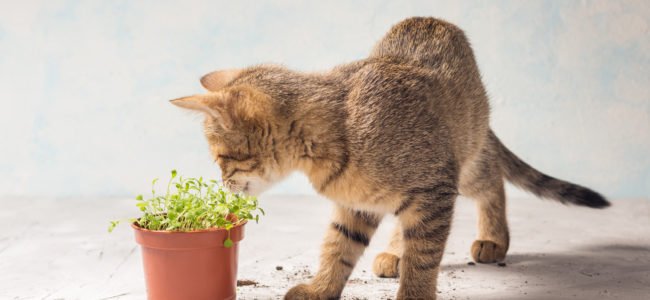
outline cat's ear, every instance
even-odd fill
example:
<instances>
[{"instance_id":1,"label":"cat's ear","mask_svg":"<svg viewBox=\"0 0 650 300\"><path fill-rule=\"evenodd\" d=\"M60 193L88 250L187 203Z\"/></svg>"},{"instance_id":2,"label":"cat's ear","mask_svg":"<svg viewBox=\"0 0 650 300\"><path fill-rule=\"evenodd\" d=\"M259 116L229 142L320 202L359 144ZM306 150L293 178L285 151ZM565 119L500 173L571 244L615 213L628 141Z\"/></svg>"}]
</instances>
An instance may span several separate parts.
<instances>
[{"instance_id":1,"label":"cat's ear","mask_svg":"<svg viewBox=\"0 0 650 300\"><path fill-rule=\"evenodd\" d=\"M205 113L208 116L218 121L224 129L232 129L234 123L231 112L227 104L228 104L223 93L212 93L210 94L189 96L176 99L169 101L173 104L179 107Z\"/></svg>"},{"instance_id":2,"label":"cat's ear","mask_svg":"<svg viewBox=\"0 0 650 300\"><path fill-rule=\"evenodd\" d=\"M203 87L210 91L216 91L229 83L233 80L238 77L241 72L241 69L230 69L228 70L223 70L212 72L202 77L200 81Z\"/></svg>"}]
</instances>

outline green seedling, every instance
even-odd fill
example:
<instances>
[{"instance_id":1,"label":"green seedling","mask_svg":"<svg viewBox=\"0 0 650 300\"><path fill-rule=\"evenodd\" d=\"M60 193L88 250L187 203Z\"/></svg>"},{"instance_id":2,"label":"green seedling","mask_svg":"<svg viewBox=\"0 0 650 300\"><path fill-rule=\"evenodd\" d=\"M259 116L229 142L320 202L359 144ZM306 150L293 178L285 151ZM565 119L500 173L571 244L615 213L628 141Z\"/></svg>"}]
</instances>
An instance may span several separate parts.
<instances>
[{"instance_id":1,"label":"green seedling","mask_svg":"<svg viewBox=\"0 0 650 300\"><path fill-rule=\"evenodd\" d=\"M181 231L191 231L215 228L222 228L228 230L228 237L224 242L224 246L228 248L232 246L229 229L247 220L259 221L259 214L264 215L264 210L258 206L258 198L238 193L232 193L226 190L215 180L204 181L202 177L198 178L185 178L177 175L177 170L172 170L164 195L157 195L155 190L157 179L152 180L151 198L146 199L141 194L135 198L138 209L143 213L139 219L130 219L129 222L135 222L139 227L150 230ZM111 221L107 231L111 232L121 221Z\"/></svg>"}]
</instances>

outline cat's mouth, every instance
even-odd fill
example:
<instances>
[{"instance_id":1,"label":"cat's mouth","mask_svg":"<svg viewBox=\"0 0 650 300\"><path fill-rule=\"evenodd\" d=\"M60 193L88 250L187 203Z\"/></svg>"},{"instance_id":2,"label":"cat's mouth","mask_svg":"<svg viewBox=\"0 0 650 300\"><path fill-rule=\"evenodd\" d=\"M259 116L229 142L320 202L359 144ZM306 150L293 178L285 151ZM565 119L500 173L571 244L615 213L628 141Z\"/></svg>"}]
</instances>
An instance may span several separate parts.
<instances>
[{"instance_id":1,"label":"cat's mouth","mask_svg":"<svg viewBox=\"0 0 650 300\"><path fill-rule=\"evenodd\" d=\"M251 184L247 181L242 182L234 180L229 179L224 181L224 185L226 189L227 189L231 192L236 193L242 192L244 193L248 192L250 185Z\"/></svg>"},{"instance_id":2,"label":"cat's mouth","mask_svg":"<svg viewBox=\"0 0 650 300\"><path fill-rule=\"evenodd\" d=\"M256 196L260 192L255 183L250 180L240 181L228 180L224 182L224 186L230 191L234 193L242 193L251 196Z\"/></svg>"},{"instance_id":3,"label":"cat's mouth","mask_svg":"<svg viewBox=\"0 0 650 300\"><path fill-rule=\"evenodd\" d=\"M241 176L235 179L231 178L224 181L224 186L230 191L236 193L240 192L250 196L258 196L270 188L276 180L254 176Z\"/></svg>"}]
</instances>

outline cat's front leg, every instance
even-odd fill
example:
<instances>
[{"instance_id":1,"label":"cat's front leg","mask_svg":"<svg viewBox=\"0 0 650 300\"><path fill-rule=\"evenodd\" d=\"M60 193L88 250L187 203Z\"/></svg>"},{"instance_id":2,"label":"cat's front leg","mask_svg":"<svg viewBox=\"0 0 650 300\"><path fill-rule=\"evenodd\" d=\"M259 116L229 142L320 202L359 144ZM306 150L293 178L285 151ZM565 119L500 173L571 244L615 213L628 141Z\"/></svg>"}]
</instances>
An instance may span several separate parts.
<instances>
[{"instance_id":1,"label":"cat's front leg","mask_svg":"<svg viewBox=\"0 0 650 300\"><path fill-rule=\"evenodd\" d=\"M303 300L338 299L353 269L369 242L380 222L382 217L371 213L355 211L338 206L336 206L333 219L326 234L322 249L320 267L318 272L309 284L301 284L290 289L285 296L285 300Z\"/></svg>"},{"instance_id":2,"label":"cat's front leg","mask_svg":"<svg viewBox=\"0 0 650 300\"><path fill-rule=\"evenodd\" d=\"M454 204L457 193L456 185L452 182L440 182L429 187L410 189L398 215L402 230L403 252L399 264L400 285L397 296L397 300L414 299L420 299L427 300L436 299L436 287L439 268L450 228Z\"/></svg>"}]
</instances>

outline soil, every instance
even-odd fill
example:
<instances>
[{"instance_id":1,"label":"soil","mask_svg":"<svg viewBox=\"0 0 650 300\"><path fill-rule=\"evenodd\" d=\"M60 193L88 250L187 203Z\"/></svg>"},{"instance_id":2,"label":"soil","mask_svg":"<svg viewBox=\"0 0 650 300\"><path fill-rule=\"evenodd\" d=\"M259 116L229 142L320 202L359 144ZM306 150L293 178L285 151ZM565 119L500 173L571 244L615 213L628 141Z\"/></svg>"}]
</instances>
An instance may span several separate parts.
<instances>
[{"instance_id":1,"label":"soil","mask_svg":"<svg viewBox=\"0 0 650 300\"><path fill-rule=\"evenodd\" d=\"M258 284L258 282L252 280L244 279L240 279L242 280L237 280L237 286L251 286L249 285L257 286Z\"/></svg>"}]
</instances>

